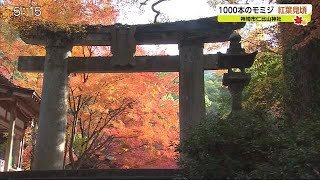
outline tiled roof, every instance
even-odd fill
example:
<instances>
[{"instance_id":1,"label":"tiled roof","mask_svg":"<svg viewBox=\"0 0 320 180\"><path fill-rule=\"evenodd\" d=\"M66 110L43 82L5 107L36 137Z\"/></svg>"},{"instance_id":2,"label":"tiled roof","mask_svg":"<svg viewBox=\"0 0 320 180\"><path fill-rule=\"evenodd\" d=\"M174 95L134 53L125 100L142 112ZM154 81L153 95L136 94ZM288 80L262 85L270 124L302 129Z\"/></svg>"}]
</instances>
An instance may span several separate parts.
<instances>
[{"instance_id":1,"label":"tiled roof","mask_svg":"<svg viewBox=\"0 0 320 180\"><path fill-rule=\"evenodd\" d=\"M41 98L40 97L34 90L26 88L23 88L12 83L11 81L1 74L0 75L0 94L2 94L6 95L11 94L19 101L20 101L20 111L29 111L28 114L32 114L32 116L37 117L39 113L40 105Z\"/></svg>"}]
</instances>

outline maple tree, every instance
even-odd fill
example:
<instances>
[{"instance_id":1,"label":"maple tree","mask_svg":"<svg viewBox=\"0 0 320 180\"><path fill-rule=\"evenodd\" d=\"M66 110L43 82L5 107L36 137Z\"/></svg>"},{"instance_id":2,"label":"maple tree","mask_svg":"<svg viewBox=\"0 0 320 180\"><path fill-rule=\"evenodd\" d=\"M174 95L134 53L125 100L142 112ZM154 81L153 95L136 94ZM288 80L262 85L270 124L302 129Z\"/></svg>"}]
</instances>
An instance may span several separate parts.
<instances>
[{"instance_id":1,"label":"maple tree","mask_svg":"<svg viewBox=\"0 0 320 180\"><path fill-rule=\"evenodd\" d=\"M169 94L177 94L177 84L172 83L177 79L177 74L173 73L166 74L146 73L140 73L138 74L74 74L70 81L71 86L69 96L69 101L71 112L71 120L69 123L69 151L68 155L72 168L108 168L112 167L123 168L134 168L151 167L155 168L176 167L174 158L175 154L173 148L170 148L170 143L177 143L178 139L178 116L176 112L178 103L171 98ZM90 46L87 50L80 50L84 47L76 47L82 55L89 56L95 55ZM87 161L84 163L78 163L78 159L79 155ZM90 135L98 134L89 141L86 139ZM97 141L99 145L90 146L88 143L93 144ZM141 161L140 157L144 157L144 161ZM143 53L140 49L137 53Z\"/></svg>"},{"instance_id":2,"label":"maple tree","mask_svg":"<svg viewBox=\"0 0 320 180\"><path fill-rule=\"evenodd\" d=\"M108 79L108 81L102 81L103 84L98 84L103 87L103 88L92 94L92 89L81 86L75 86L70 88L69 99L69 105L70 113L72 117L68 125L70 129L70 137L66 139L70 142L66 144L68 148L65 152L69 154L69 161L73 169L79 169L84 163L88 166L86 162L99 151L103 149L108 149L108 147L112 142L115 137L109 133L110 128L112 128L111 123L116 120L125 113L128 108L132 108L132 104L134 101L127 98L121 98L112 100L104 97L105 93L101 92L108 90L115 83L120 80L117 76L114 80ZM84 89L89 89L89 91L82 90ZM76 160L74 159L74 155L76 156ZM90 94L85 93L87 92L91 92Z\"/></svg>"},{"instance_id":3,"label":"maple tree","mask_svg":"<svg viewBox=\"0 0 320 180\"><path fill-rule=\"evenodd\" d=\"M174 148L169 146L178 142L178 115L177 113L178 103L170 96L178 94L178 88L175 82L177 78L177 73L135 73L133 74L73 74L70 83L69 104L70 104L72 119L69 125L69 150L68 156L70 165L77 164L71 168L82 168L86 167L95 168L100 167L137 168L148 167L157 168L176 167ZM72 53L76 56L84 56L89 57L94 56L98 53L101 54L101 48L93 47L75 47ZM88 133L84 136L81 132L85 129L92 134L106 133L110 138L105 141L101 141L105 146L88 146L88 143L94 144L107 136L99 136L93 137L91 142L85 140ZM80 144L80 155L86 155L87 163L78 163L77 161L79 154L75 155L73 151L78 148L70 144L71 143ZM86 122L103 121L102 125L97 124L97 128L92 131ZM140 55L145 54L143 50L138 45L136 55ZM110 52L103 47L106 56L110 55ZM92 153L86 153L97 147L100 147ZM111 115L117 112L118 118ZM140 156L144 157L145 161L141 161ZM88 102L93 99L96 103ZM77 127L82 124L84 128ZM165 55L162 50L160 54ZM106 118L108 115L110 119Z\"/></svg>"},{"instance_id":4,"label":"maple tree","mask_svg":"<svg viewBox=\"0 0 320 180\"><path fill-rule=\"evenodd\" d=\"M151 165L147 166L139 159L134 161L133 154L137 154L136 158L140 156L144 152L144 158L149 157L150 159L157 160L159 155L167 153L169 161L171 157L171 164L174 163L174 152L165 152L169 147L171 142L175 143L178 141L177 120L177 112L173 109L177 109L177 102L167 98L166 95L170 93L176 93L176 87L170 82L177 77L174 75L166 75L160 78L157 74L151 73L129 75L119 74L105 74L75 75L71 80L71 85L69 99L70 109L72 117L69 123L69 154L70 163L74 164L74 154L77 160L81 157L90 162L82 164L88 167L107 166L104 161L109 158L117 160L118 167L161 167L161 164L155 162ZM77 163L73 168L80 168L82 163ZM86 77L85 83L83 75ZM95 159L95 165L92 164Z\"/></svg>"}]
</instances>

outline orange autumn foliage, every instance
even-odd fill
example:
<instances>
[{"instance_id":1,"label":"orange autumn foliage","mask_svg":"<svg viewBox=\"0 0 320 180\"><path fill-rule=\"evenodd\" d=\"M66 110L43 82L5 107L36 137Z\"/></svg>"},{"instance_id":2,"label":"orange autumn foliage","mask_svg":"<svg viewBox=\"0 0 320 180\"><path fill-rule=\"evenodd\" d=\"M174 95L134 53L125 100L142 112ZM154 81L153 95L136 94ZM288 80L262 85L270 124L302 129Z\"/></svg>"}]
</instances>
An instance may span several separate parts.
<instances>
[{"instance_id":1,"label":"orange autumn foliage","mask_svg":"<svg viewBox=\"0 0 320 180\"><path fill-rule=\"evenodd\" d=\"M134 101L131 108L129 108L116 119L111 121L108 127L102 131L115 137L111 147L102 148L98 153L103 160L109 157L113 158L113 164L116 163L118 167L122 168L126 167L135 168L163 168L176 167L174 149L170 145L178 142L178 114L177 116L178 103L168 98L167 95L177 93L177 87L171 82L177 78L175 74L166 75L161 77L154 73L142 73L140 74L92 74L88 75L86 82L83 84L83 75L78 74L71 79L71 87L77 87L79 92L74 92L82 95L82 97L90 96L99 91L100 95L95 104L89 107L90 110L94 110L100 112L104 112L108 117L110 110L115 110L121 105L123 96L124 97ZM99 167L112 167L112 166L102 162ZM89 113L83 112L81 118L88 118ZM103 105L109 104L109 107Z\"/></svg>"},{"instance_id":2,"label":"orange autumn foliage","mask_svg":"<svg viewBox=\"0 0 320 180\"><path fill-rule=\"evenodd\" d=\"M298 49L303 47L309 43L313 39L320 39L320 5L319 0L291 0L290 2L286 1L282 1L286 3L301 4L312 4L312 13L311 22L309 22L307 26L299 26L295 25L292 23L282 23L281 25L281 29L283 33L281 37L282 42L285 47L288 43L289 43L294 39L298 37L302 37L302 39L295 43L293 47L293 48Z\"/></svg>"}]
</instances>

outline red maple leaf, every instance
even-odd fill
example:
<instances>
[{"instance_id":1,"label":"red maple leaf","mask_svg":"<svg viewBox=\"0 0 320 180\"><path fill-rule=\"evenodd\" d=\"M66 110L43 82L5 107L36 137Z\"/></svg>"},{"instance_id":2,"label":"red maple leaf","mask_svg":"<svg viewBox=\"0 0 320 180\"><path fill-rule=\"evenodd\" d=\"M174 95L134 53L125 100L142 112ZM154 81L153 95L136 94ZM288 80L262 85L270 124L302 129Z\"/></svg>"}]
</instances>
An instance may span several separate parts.
<instances>
[{"instance_id":1,"label":"red maple leaf","mask_svg":"<svg viewBox=\"0 0 320 180\"><path fill-rule=\"evenodd\" d=\"M296 24L300 25L301 24L303 20L302 21L302 17L296 16L296 18L294 20L294 24Z\"/></svg>"}]
</instances>

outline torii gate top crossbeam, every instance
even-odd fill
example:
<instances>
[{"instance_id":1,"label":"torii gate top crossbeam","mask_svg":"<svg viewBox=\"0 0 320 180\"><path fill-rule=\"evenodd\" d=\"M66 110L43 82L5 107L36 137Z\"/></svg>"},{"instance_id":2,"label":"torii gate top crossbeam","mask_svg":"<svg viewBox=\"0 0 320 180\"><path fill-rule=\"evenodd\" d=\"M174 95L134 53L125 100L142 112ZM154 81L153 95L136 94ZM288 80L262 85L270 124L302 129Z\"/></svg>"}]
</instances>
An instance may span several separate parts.
<instances>
[{"instance_id":1,"label":"torii gate top crossbeam","mask_svg":"<svg viewBox=\"0 0 320 180\"><path fill-rule=\"evenodd\" d=\"M216 17L211 17L209 18L204 18L196 20L172 22L168 23L133 25L131 25L136 27L135 38L137 45L160 44L178 44L185 41L189 42L198 41L205 43L223 42L228 40L231 33L235 30L244 27L245 23L219 23ZM111 31L115 25L106 26L98 25L87 25L83 27L84 31L80 32L71 33L74 46L78 45L85 46L109 46L111 43ZM52 33L57 34L63 34L67 32L54 32L39 25L34 27L21 35L22 40L28 44L39 45L47 45L48 39Z\"/></svg>"}]
</instances>

